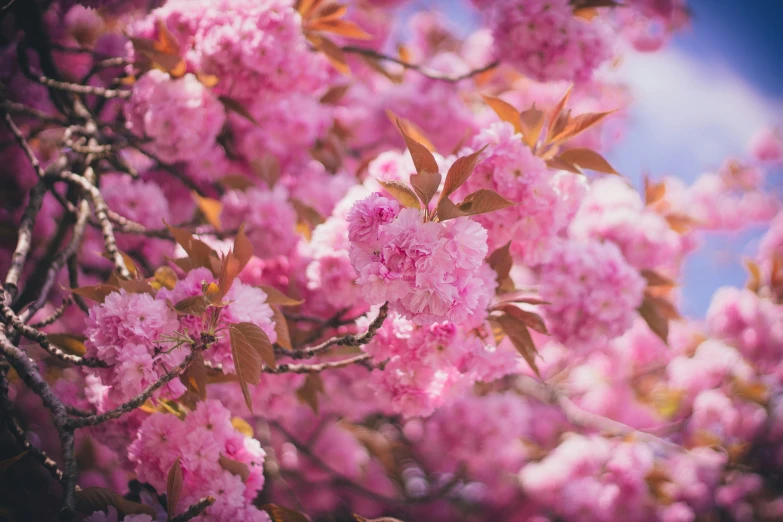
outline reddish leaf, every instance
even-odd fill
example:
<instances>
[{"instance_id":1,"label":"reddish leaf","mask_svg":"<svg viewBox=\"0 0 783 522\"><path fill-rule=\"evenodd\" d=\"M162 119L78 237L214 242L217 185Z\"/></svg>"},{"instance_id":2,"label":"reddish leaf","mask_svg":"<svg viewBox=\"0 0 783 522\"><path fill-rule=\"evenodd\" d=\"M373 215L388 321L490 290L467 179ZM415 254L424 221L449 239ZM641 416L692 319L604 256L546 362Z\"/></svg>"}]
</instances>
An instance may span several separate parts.
<instances>
[{"instance_id":1,"label":"reddish leaf","mask_svg":"<svg viewBox=\"0 0 783 522\"><path fill-rule=\"evenodd\" d=\"M370 39L373 37L355 23L347 20L322 20L308 25L308 30L328 32L346 38L364 40Z\"/></svg>"},{"instance_id":2,"label":"reddish leaf","mask_svg":"<svg viewBox=\"0 0 783 522\"><path fill-rule=\"evenodd\" d=\"M0 461L0 473L3 473L9 469L14 464L27 454L29 450L26 450L12 457Z\"/></svg>"},{"instance_id":3,"label":"reddish leaf","mask_svg":"<svg viewBox=\"0 0 783 522\"><path fill-rule=\"evenodd\" d=\"M170 290L174 288L178 280L177 276L173 269L167 266L163 266L156 269L154 276L154 280L162 287L166 288Z\"/></svg>"},{"instance_id":4,"label":"reddish leaf","mask_svg":"<svg viewBox=\"0 0 783 522\"><path fill-rule=\"evenodd\" d=\"M309 517L297 511L274 504L264 504L260 508L267 512L272 522L310 522Z\"/></svg>"},{"instance_id":5,"label":"reddish leaf","mask_svg":"<svg viewBox=\"0 0 783 522\"><path fill-rule=\"evenodd\" d=\"M753 292L757 292L761 288L762 275L760 266L754 261L750 259L745 259L744 262L749 275L746 287Z\"/></svg>"},{"instance_id":6,"label":"reddish leaf","mask_svg":"<svg viewBox=\"0 0 783 522\"><path fill-rule=\"evenodd\" d=\"M652 332L662 339L664 343L668 344L669 321L661 313L655 303L649 296L645 296L644 300L638 309L637 309L640 315L648 325Z\"/></svg>"},{"instance_id":7,"label":"reddish leaf","mask_svg":"<svg viewBox=\"0 0 783 522\"><path fill-rule=\"evenodd\" d=\"M497 322L511 341L514 346L526 361L533 371L540 377L539 370L535 361L535 357L538 353L531 336L525 324L509 315L503 314L496 319Z\"/></svg>"},{"instance_id":8,"label":"reddish leaf","mask_svg":"<svg viewBox=\"0 0 783 522\"><path fill-rule=\"evenodd\" d=\"M505 245L495 250L487 258L487 262L497 275L498 287L497 291L501 293L511 292L514 288L514 284L510 277L510 272L513 265L513 260L510 253L510 241Z\"/></svg>"},{"instance_id":9,"label":"reddish leaf","mask_svg":"<svg viewBox=\"0 0 783 522\"><path fill-rule=\"evenodd\" d=\"M167 508L168 518L171 519L175 515L177 506L183 485L183 473L180 461L180 457L177 458L172 465L168 473L167 486Z\"/></svg>"},{"instance_id":10,"label":"reddish leaf","mask_svg":"<svg viewBox=\"0 0 783 522\"><path fill-rule=\"evenodd\" d=\"M528 147L532 148L538 143L545 119L545 115L544 112L537 109L536 110L535 103L531 108L520 113L521 130L523 135L523 141Z\"/></svg>"},{"instance_id":11,"label":"reddish leaf","mask_svg":"<svg viewBox=\"0 0 783 522\"><path fill-rule=\"evenodd\" d=\"M279 179L281 174L281 169L279 161L276 157L266 153L261 159L253 159L250 163L253 173L266 183L270 188L274 186Z\"/></svg>"},{"instance_id":12,"label":"reddish leaf","mask_svg":"<svg viewBox=\"0 0 783 522\"><path fill-rule=\"evenodd\" d=\"M515 107L499 98L481 95L487 105L497 114L497 116L503 121L509 123L513 126L515 133L522 134L523 131L521 121L520 113Z\"/></svg>"},{"instance_id":13,"label":"reddish leaf","mask_svg":"<svg viewBox=\"0 0 783 522\"><path fill-rule=\"evenodd\" d=\"M205 312L208 305L209 304L206 298L202 295L198 295L183 299L174 305L174 310L184 315L200 316Z\"/></svg>"},{"instance_id":14,"label":"reddish leaf","mask_svg":"<svg viewBox=\"0 0 783 522\"><path fill-rule=\"evenodd\" d=\"M241 478L242 482L246 482L250 474L250 470L247 464L227 457L225 455L221 454L219 458L219 465L225 470Z\"/></svg>"},{"instance_id":15,"label":"reddish leaf","mask_svg":"<svg viewBox=\"0 0 783 522\"><path fill-rule=\"evenodd\" d=\"M478 151L469 155L458 158L449 169L444 184L443 191L440 196L441 200L449 196L461 186L462 186L473 172L479 160L479 155L487 148L487 144Z\"/></svg>"},{"instance_id":16,"label":"reddish leaf","mask_svg":"<svg viewBox=\"0 0 783 522\"><path fill-rule=\"evenodd\" d=\"M241 102L227 96L219 96L218 98L227 111L236 113L237 114L248 121L257 126L259 125L257 120Z\"/></svg>"},{"instance_id":17,"label":"reddish leaf","mask_svg":"<svg viewBox=\"0 0 783 522\"><path fill-rule=\"evenodd\" d=\"M252 412L252 402L248 384L255 386L259 382L262 369L263 360L259 352L252 343L236 325L232 324L229 327L230 343L237 379L249 410Z\"/></svg>"},{"instance_id":18,"label":"reddish leaf","mask_svg":"<svg viewBox=\"0 0 783 522\"><path fill-rule=\"evenodd\" d=\"M251 188L256 186L252 180L245 176L235 174L231 175L225 176L219 180L219 183L228 189L235 190L243 192Z\"/></svg>"},{"instance_id":19,"label":"reddish leaf","mask_svg":"<svg viewBox=\"0 0 783 522\"><path fill-rule=\"evenodd\" d=\"M677 285L675 281L652 270L644 269L639 273L646 279L648 287L673 287Z\"/></svg>"},{"instance_id":20,"label":"reddish leaf","mask_svg":"<svg viewBox=\"0 0 783 522\"><path fill-rule=\"evenodd\" d=\"M180 377L181 382L186 386L188 390L197 396L202 401L206 399L206 384L207 372L202 353L198 353L193 362Z\"/></svg>"},{"instance_id":21,"label":"reddish leaf","mask_svg":"<svg viewBox=\"0 0 783 522\"><path fill-rule=\"evenodd\" d=\"M218 286L217 301L221 300L229 291L236 277L241 270L242 266L238 258L234 255L233 251L229 251L226 255L223 256ZM215 299L209 299L211 303L216 304Z\"/></svg>"},{"instance_id":22,"label":"reddish leaf","mask_svg":"<svg viewBox=\"0 0 783 522\"><path fill-rule=\"evenodd\" d=\"M238 259L240 266L239 270L240 272L247 264L253 256L253 247L244 230L244 224L240 225L240 226L234 241L233 250L234 256Z\"/></svg>"},{"instance_id":23,"label":"reddish leaf","mask_svg":"<svg viewBox=\"0 0 783 522\"><path fill-rule=\"evenodd\" d=\"M310 34L306 37L317 49L321 51L335 69L343 75L350 76L350 69L344 53L340 47L330 40L322 36L318 36Z\"/></svg>"},{"instance_id":24,"label":"reddish leaf","mask_svg":"<svg viewBox=\"0 0 783 522\"><path fill-rule=\"evenodd\" d=\"M562 170L570 172L577 174L583 174L580 169L576 166L563 160L562 158L556 156L547 160L546 163L549 168L556 170Z\"/></svg>"},{"instance_id":25,"label":"reddish leaf","mask_svg":"<svg viewBox=\"0 0 783 522\"><path fill-rule=\"evenodd\" d=\"M119 292L120 288L119 287L105 284L98 284L98 285L75 288L71 288L71 292L82 297L101 303L103 303L106 297L113 292Z\"/></svg>"},{"instance_id":26,"label":"reddish leaf","mask_svg":"<svg viewBox=\"0 0 783 522\"><path fill-rule=\"evenodd\" d=\"M60 349L69 354L80 356L84 356L86 352L86 348L84 342L87 338L85 336L65 333L47 333L46 336L49 342Z\"/></svg>"},{"instance_id":27,"label":"reddish leaf","mask_svg":"<svg viewBox=\"0 0 783 522\"><path fill-rule=\"evenodd\" d=\"M315 373L308 373L304 383L301 387L296 390L296 395L299 401L309 406L316 415L319 413L318 400L318 394L323 394L325 393L322 380L319 374Z\"/></svg>"},{"instance_id":28,"label":"reddish leaf","mask_svg":"<svg viewBox=\"0 0 783 522\"><path fill-rule=\"evenodd\" d=\"M559 154L558 159L565 162L579 167L597 171L603 173L619 175L609 163L599 154L592 150L584 148L573 148L565 151Z\"/></svg>"},{"instance_id":29,"label":"reddish leaf","mask_svg":"<svg viewBox=\"0 0 783 522\"><path fill-rule=\"evenodd\" d=\"M666 215L665 218L671 229L680 234L684 234L701 224L698 221L688 215L675 213Z\"/></svg>"},{"instance_id":30,"label":"reddish leaf","mask_svg":"<svg viewBox=\"0 0 783 522\"><path fill-rule=\"evenodd\" d=\"M124 290L128 293L145 293L150 295L154 295L154 291L149 281L141 279L143 280L130 280L120 281L119 284L120 289Z\"/></svg>"},{"instance_id":31,"label":"reddish leaf","mask_svg":"<svg viewBox=\"0 0 783 522\"><path fill-rule=\"evenodd\" d=\"M404 131L409 137L423 145L430 151L435 151L436 149L432 143L418 126L409 121L402 118L398 118L389 108L385 112L390 122L394 125L401 126Z\"/></svg>"},{"instance_id":32,"label":"reddish leaf","mask_svg":"<svg viewBox=\"0 0 783 522\"><path fill-rule=\"evenodd\" d=\"M492 190L486 189L480 189L467 196L459 206L460 210L464 211L470 215L474 215L486 213L507 208L515 204L507 200Z\"/></svg>"},{"instance_id":33,"label":"reddish leaf","mask_svg":"<svg viewBox=\"0 0 783 522\"><path fill-rule=\"evenodd\" d=\"M523 310L513 305L508 304L498 307L501 309L508 315L521 322L526 326L542 334L549 335L549 333L543 320L538 314L529 311Z\"/></svg>"},{"instance_id":34,"label":"reddish leaf","mask_svg":"<svg viewBox=\"0 0 783 522\"><path fill-rule=\"evenodd\" d=\"M205 219L215 230L222 230L222 227L220 219L220 215L222 211L223 205L220 201L214 199L203 197L194 191L192 195Z\"/></svg>"},{"instance_id":35,"label":"reddish leaf","mask_svg":"<svg viewBox=\"0 0 783 522\"><path fill-rule=\"evenodd\" d=\"M551 141L552 138L558 130L557 128L559 123L562 122L561 116L568 102L573 86L574 85L570 85L559 102L552 110L548 119L549 119L547 133L547 141Z\"/></svg>"},{"instance_id":36,"label":"reddish leaf","mask_svg":"<svg viewBox=\"0 0 783 522\"><path fill-rule=\"evenodd\" d=\"M398 519L390 517L383 517L371 519L367 519L358 515L354 514L354 518L355 518L357 522L404 522Z\"/></svg>"},{"instance_id":37,"label":"reddish leaf","mask_svg":"<svg viewBox=\"0 0 783 522\"><path fill-rule=\"evenodd\" d=\"M514 302L530 304L537 305L548 305L552 303L536 297L518 297L513 299L509 300L509 302Z\"/></svg>"},{"instance_id":38,"label":"reddish leaf","mask_svg":"<svg viewBox=\"0 0 783 522\"><path fill-rule=\"evenodd\" d=\"M272 305L271 307L273 311L274 315L275 330L277 334L277 343L289 350L293 349L288 325L280 307Z\"/></svg>"},{"instance_id":39,"label":"reddish leaf","mask_svg":"<svg viewBox=\"0 0 783 522\"><path fill-rule=\"evenodd\" d=\"M338 103L345 95L350 88L352 84L345 84L332 87L319 99L320 103L328 105L333 105Z\"/></svg>"},{"instance_id":40,"label":"reddish leaf","mask_svg":"<svg viewBox=\"0 0 783 522\"><path fill-rule=\"evenodd\" d=\"M145 514L155 517L156 513L152 507L128 500L116 493L108 489L99 487L89 487L76 491L76 510L85 514L91 514L97 511L101 511L108 512L109 506L114 506L117 510L119 517L123 517L134 514Z\"/></svg>"},{"instance_id":41,"label":"reddish leaf","mask_svg":"<svg viewBox=\"0 0 783 522\"><path fill-rule=\"evenodd\" d=\"M267 294L267 304L273 305L290 306L296 306L301 304L305 301L295 299L288 296L279 290L273 287L264 285L260 285L259 288Z\"/></svg>"},{"instance_id":42,"label":"reddish leaf","mask_svg":"<svg viewBox=\"0 0 783 522\"><path fill-rule=\"evenodd\" d=\"M254 437L254 433L252 428L249 423L240 417L234 417L230 420L232 425L236 431L248 437Z\"/></svg>"},{"instance_id":43,"label":"reddish leaf","mask_svg":"<svg viewBox=\"0 0 783 522\"><path fill-rule=\"evenodd\" d=\"M550 141L554 143L561 142L573 138L597 124L607 116L616 111L608 111L606 112L581 114L575 117L569 119L564 128L552 137Z\"/></svg>"},{"instance_id":44,"label":"reddish leaf","mask_svg":"<svg viewBox=\"0 0 783 522\"><path fill-rule=\"evenodd\" d=\"M649 206L663 199L666 193L666 186L665 182L654 182L650 180L645 176L644 182L645 192L645 202L647 206Z\"/></svg>"},{"instance_id":45,"label":"reddish leaf","mask_svg":"<svg viewBox=\"0 0 783 522\"><path fill-rule=\"evenodd\" d=\"M411 137L407 134L398 119L397 125L405 140L408 149L411 155L417 173L421 174L425 172L432 173L436 173L440 171L433 155L428 148Z\"/></svg>"},{"instance_id":46,"label":"reddish leaf","mask_svg":"<svg viewBox=\"0 0 783 522\"><path fill-rule=\"evenodd\" d=\"M426 208L436 193L439 187L441 179L441 175L436 172L425 172L427 171L417 174L412 174L410 178L413 189Z\"/></svg>"},{"instance_id":47,"label":"reddish leaf","mask_svg":"<svg viewBox=\"0 0 783 522\"><path fill-rule=\"evenodd\" d=\"M438 220L442 222L447 220L469 215L468 213L463 211L447 198L444 198L439 201L437 208L437 212Z\"/></svg>"},{"instance_id":48,"label":"reddish leaf","mask_svg":"<svg viewBox=\"0 0 783 522\"><path fill-rule=\"evenodd\" d=\"M399 181L385 181L377 180L388 192L406 208L421 208L419 200L413 190L403 183Z\"/></svg>"}]
</instances>

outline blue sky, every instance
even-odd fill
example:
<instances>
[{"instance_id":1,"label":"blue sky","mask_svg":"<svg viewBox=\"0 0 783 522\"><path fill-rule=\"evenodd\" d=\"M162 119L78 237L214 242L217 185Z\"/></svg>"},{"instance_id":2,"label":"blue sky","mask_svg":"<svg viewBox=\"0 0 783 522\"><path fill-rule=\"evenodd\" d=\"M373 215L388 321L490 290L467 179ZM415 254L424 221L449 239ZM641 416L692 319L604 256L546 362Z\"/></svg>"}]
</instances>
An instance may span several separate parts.
<instances>
[{"instance_id":1,"label":"blue sky","mask_svg":"<svg viewBox=\"0 0 783 522\"><path fill-rule=\"evenodd\" d=\"M678 34L666 51L647 55L632 54L625 59L620 73L623 80L629 84L634 98L628 131L624 141L608 156L616 168L640 187L642 172L649 172L654 179L670 174L691 181L701 174L716 169L729 154L741 157L751 136L764 125L783 125L783 0L689 0L693 15L691 27ZM747 277L741 264L743 257L753 254L763 226L738 234L709 234L701 251L690 258L685 268L682 309L685 314L696 318L703 315L715 290L724 285L741 286ZM412 0L402 9L408 13L421 9L436 9L448 15L461 29L468 31L479 23L467 0ZM771 172L769 183L771 189L783 192L783 171Z\"/></svg>"}]
</instances>

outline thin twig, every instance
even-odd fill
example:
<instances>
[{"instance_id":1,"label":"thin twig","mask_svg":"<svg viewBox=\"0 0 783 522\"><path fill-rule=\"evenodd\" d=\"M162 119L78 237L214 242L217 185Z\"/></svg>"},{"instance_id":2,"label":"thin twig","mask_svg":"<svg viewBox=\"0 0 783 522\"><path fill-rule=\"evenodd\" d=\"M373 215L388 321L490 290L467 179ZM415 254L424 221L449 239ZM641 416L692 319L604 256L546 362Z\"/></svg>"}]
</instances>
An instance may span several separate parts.
<instances>
[{"instance_id":1,"label":"thin twig","mask_svg":"<svg viewBox=\"0 0 783 522\"><path fill-rule=\"evenodd\" d=\"M484 66L459 75L451 75L420 65L409 63L399 58L381 53L371 49L354 46L343 46L342 51L346 53L357 54L380 60L396 63L407 69L413 70L431 79L455 83L463 80L468 79L497 67L501 61L496 60Z\"/></svg>"},{"instance_id":2,"label":"thin twig","mask_svg":"<svg viewBox=\"0 0 783 522\"><path fill-rule=\"evenodd\" d=\"M170 519L171 522L186 522L198 516L216 501L215 497L209 496L199 500L198 502L192 505L183 513Z\"/></svg>"}]
</instances>

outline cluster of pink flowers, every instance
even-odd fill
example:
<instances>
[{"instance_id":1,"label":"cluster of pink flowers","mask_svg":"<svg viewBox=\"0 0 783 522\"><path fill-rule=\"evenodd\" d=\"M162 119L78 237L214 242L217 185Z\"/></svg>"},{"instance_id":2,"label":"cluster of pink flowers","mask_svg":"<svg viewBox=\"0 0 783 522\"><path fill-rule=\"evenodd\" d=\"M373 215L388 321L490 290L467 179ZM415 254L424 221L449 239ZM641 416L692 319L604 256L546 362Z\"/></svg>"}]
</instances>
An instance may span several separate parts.
<instances>
[{"instance_id":1,"label":"cluster of pink flowers","mask_svg":"<svg viewBox=\"0 0 783 522\"><path fill-rule=\"evenodd\" d=\"M216 502L201 519L205 521L224 522L239 520L266 522L269 517L251 503L263 486L265 480L263 470L266 453L256 439L238 432L232 424L230 412L219 401L208 400L201 403L182 420L174 415L166 413L152 414L144 420L135 439L128 449L129 458L139 479L150 484L161 494L166 492L168 471L179 457L183 473L183 487L177 510L182 511L205 496L214 495Z\"/></svg>"},{"instance_id":2,"label":"cluster of pink flowers","mask_svg":"<svg viewBox=\"0 0 783 522\"><path fill-rule=\"evenodd\" d=\"M464 186L457 192L457 196L463 196L476 190L486 188L494 190L516 204L505 209L477 216L476 220L487 229L489 235L488 246L491 252L511 241L512 252L521 262L532 265L542 262L548 255L548 250L553 240L573 216L572 210L578 207L583 191L580 185L568 176L570 183L560 184L543 160L533 155L509 123L491 123L474 137L469 148L461 154L475 152L487 144L486 154Z\"/></svg>"},{"instance_id":3,"label":"cluster of pink flowers","mask_svg":"<svg viewBox=\"0 0 783 522\"><path fill-rule=\"evenodd\" d=\"M130 101L124 108L130 129L140 137L154 139L154 152L165 162L185 162L193 160L210 150L225 121L225 110L215 95L192 74L188 74L178 79L171 79L168 74L158 70L152 70L147 73L135 84Z\"/></svg>"},{"instance_id":4,"label":"cluster of pink flowers","mask_svg":"<svg viewBox=\"0 0 783 522\"><path fill-rule=\"evenodd\" d=\"M401 209L396 201L375 193L354 205L348 215L351 262L359 275L358 281L368 302L374 304L389 302L390 308L419 324L427 324L445 319L458 323L481 311L480 305L488 302L490 294L477 274L487 253L487 231L469 218L460 218L442 223L424 222L421 212L416 209Z\"/></svg>"},{"instance_id":5,"label":"cluster of pink flowers","mask_svg":"<svg viewBox=\"0 0 783 522\"><path fill-rule=\"evenodd\" d=\"M568 0L537 0L533 1L501 0L487 4L487 24L492 30L496 48L496 56L517 68L522 72L540 81L557 80L588 80L596 68L611 57L611 31L601 19L589 21L574 16L572 6Z\"/></svg>"},{"instance_id":6,"label":"cluster of pink flowers","mask_svg":"<svg viewBox=\"0 0 783 522\"><path fill-rule=\"evenodd\" d=\"M660 214L650 209L646 209L639 194L618 177L598 179L591 186L590 191L572 222L569 229L570 236L581 239L595 239L614 243L621 251L628 263L638 269L653 269L679 257L681 239Z\"/></svg>"},{"instance_id":7,"label":"cluster of pink flowers","mask_svg":"<svg viewBox=\"0 0 783 522\"><path fill-rule=\"evenodd\" d=\"M168 308L165 302L145 293L128 293L123 290L108 295L103 303L92 307L89 314L85 331L87 355L105 362L109 367L90 369L106 387L106 394L96 406L103 411L110 409L134 397L183 360L188 353L182 349L170 350L165 341L166 337L175 333L179 327L176 313ZM183 393L186 389L177 379L167 384L169 394L175 397Z\"/></svg>"},{"instance_id":8,"label":"cluster of pink flowers","mask_svg":"<svg viewBox=\"0 0 783 522\"><path fill-rule=\"evenodd\" d=\"M204 353L205 359L213 363L222 365L226 372L233 372L235 368L231 352L229 336L225 328L229 323L250 322L259 326L273 344L277 339L272 308L266 302L268 295L262 290L236 280L224 298L229 304L221 309L220 317L218 322L219 340ZM164 304L166 299L175 304L186 298L202 294L202 281L211 282L215 279L207 268L199 268L189 272L185 278L177 282L173 290L161 289L155 298ZM208 318L192 315L186 315L179 318L178 332L188 332L192 339L196 339L206 329Z\"/></svg>"},{"instance_id":9,"label":"cluster of pink flowers","mask_svg":"<svg viewBox=\"0 0 783 522\"><path fill-rule=\"evenodd\" d=\"M550 304L544 307L552 335L558 340L570 348L589 347L606 340L620 336L631 327L636 316L636 309L641 303L646 282L628 263L614 244L593 241L566 240L553 245L549 261L539 266L540 296Z\"/></svg>"}]
</instances>

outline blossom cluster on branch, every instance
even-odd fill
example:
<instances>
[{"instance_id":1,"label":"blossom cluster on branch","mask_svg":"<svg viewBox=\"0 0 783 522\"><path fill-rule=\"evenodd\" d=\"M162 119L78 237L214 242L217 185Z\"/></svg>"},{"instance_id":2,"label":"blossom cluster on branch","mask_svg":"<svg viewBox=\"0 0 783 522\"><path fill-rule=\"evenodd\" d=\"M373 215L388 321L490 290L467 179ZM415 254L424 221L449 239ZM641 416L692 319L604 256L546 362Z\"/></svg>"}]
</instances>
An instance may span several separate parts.
<instances>
[{"instance_id":1,"label":"blossom cluster on branch","mask_svg":"<svg viewBox=\"0 0 783 522\"><path fill-rule=\"evenodd\" d=\"M0 5L0 278L0 514L15 520L110 522L363 520L653 522L783 519L783 363L783 212L766 176L783 163L783 135L773 126L759 131L742 155L689 183L655 174L636 187L604 157L621 144L632 98L610 69L628 52L657 52L689 19L684 0L472 0L476 31L465 36L446 15L404 8L405 0L91 0L10 0ZM762 226L767 230L746 261L747 285L717 289L704 319L681 316L684 264L710 233L730 233Z\"/></svg>"}]
</instances>

